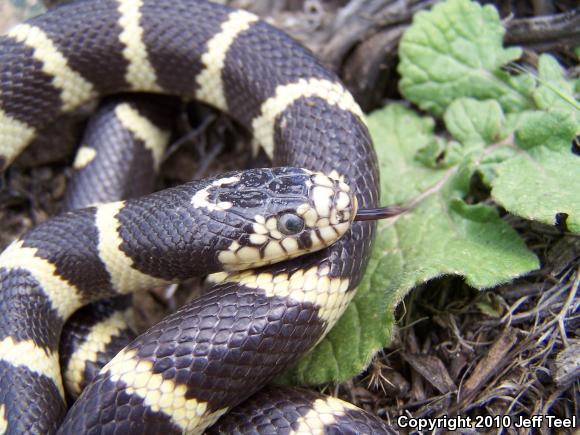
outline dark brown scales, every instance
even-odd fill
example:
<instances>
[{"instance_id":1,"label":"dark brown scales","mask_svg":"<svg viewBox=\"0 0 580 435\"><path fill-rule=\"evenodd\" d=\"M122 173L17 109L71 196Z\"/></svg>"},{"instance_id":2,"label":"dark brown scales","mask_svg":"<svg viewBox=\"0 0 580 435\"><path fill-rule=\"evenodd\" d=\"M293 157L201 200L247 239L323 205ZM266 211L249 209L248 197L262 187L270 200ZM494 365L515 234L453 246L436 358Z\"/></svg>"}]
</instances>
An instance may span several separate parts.
<instances>
[{"instance_id":1,"label":"dark brown scales","mask_svg":"<svg viewBox=\"0 0 580 435\"><path fill-rule=\"evenodd\" d=\"M356 192L359 204L363 208L376 207L378 197L378 178L376 158L365 126L357 116L317 97L303 97L290 104L274 121L275 138L274 165L306 167L325 172L336 170ZM246 35L254 46L245 48L260 54L258 59L251 55L238 57L240 48L235 43L226 58L222 76L226 87L226 100L232 116L251 130L250 117L260 113L261 104L273 95L278 86L294 83L301 78L320 77L335 83L337 78L325 69L304 49L280 32L264 24L249 27ZM207 48L206 41L221 30L218 23L226 18L230 9L207 3L188 1L144 1L141 23L144 29L149 56L162 85L170 93L187 93L187 97L195 95L196 87L191 81L200 68L199 60ZM66 6L32 20L33 24L46 29L63 29L51 33L57 47L76 47L66 52L70 65L81 70L89 58L92 71L89 78L98 91L116 92L129 90L118 74L125 65L119 47L119 28L117 24L117 10L107 0L96 0ZM276 272L326 264L330 266L330 277L350 277L350 291L357 286L367 261L373 237L374 225L370 223L356 223L343 239L325 251L284 264L263 269ZM114 427L115 412L95 413L100 402L104 410L111 410L106 404L115 393L103 384L103 389L95 389L96 395L75 406L92 413L84 421L89 426L78 426L73 422L70 427L84 427L84 430ZM275 372L298 358L320 338L323 329L314 329L305 342L299 324L291 323L273 334L278 339L295 337L299 345L291 348ZM9 408L9 424L22 428L35 423L38 431L51 431L55 426L55 421L40 420L44 415L19 415L16 422ZM262 383L257 381L239 388L242 393L223 401L211 399L211 408L216 409L232 405L244 399L261 387ZM62 108L52 104L33 122L40 128L56 118ZM28 115L36 100L41 100L46 96L39 94L9 112L18 119ZM31 381L29 388L34 389L33 395L48 395L57 403L59 399ZM10 64L23 67L30 62L30 55L24 53ZM273 337L260 337L255 345L259 350L266 349ZM209 367L223 358L222 352L207 354ZM140 432L144 427L135 421L121 428ZM173 76L171 80L165 79L170 64ZM135 407L133 417L146 412ZM273 371L263 377L264 383L273 375ZM155 274L162 275L168 273L159 268ZM118 401L128 403L119 392ZM3 90L2 96L11 99L10 94ZM197 26L190 23L192 17L198 20ZM109 82L107 74L118 77ZM201 397L192 389L191 397ZM243 31L237 38L245 38ZM1 57L0 65L7 65ZM236 85L236 93L229 92ZM89 40L90 34L98 39ZM83 287L93 287L84 282Z\"/></svg>"}]
</instances>

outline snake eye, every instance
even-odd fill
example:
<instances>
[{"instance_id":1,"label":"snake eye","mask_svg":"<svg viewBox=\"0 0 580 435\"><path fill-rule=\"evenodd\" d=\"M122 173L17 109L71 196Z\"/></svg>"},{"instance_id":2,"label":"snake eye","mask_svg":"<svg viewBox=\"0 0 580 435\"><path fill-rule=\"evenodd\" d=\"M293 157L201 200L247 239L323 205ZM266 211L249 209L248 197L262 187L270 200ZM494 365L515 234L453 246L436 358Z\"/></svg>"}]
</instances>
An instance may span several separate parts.
<instances>
[{"instance_id":1,"label":"snake eye","mask_svg":"<svg viewBox=\"0 0 580 435\"><path fill-rule=\"evenodd\" d=\"M299 233L304 227L304 220L300 217L294 214L288 213L283 215L278 219L278 223L277 227L280 232L286 235L291 235Z\"/></svg>"}]
</instances>

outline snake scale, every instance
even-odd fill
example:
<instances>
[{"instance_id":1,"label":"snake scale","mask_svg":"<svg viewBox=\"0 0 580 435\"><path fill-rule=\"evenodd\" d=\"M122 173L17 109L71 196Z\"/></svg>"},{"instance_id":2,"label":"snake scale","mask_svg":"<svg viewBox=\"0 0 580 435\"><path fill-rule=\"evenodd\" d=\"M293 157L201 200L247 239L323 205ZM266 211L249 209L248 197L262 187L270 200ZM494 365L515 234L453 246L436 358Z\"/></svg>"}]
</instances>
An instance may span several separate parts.
<instances>
[{"instance_id":1,"label":"snake scale","mask_svg":"<svg viewBox=\"0 0 580 435\"><path fill-rule=\"evenodd\" d=\"M351 301L368 259L374 231L373 222L352 222L357 206L367 209L376 207L378 196L377 163L361 110L337 78L296 42L251 14L208 2L187 0L85 0L62 6L19 25L0 38L0 169L4 170L30 142L61 115L99 97L122 92L152 92L198 100L226 112L248 130L277 166L297 167L236 172L180 186L136 199L103 204L62 214L43 223L12 243L0 256L0 430L9 433L200 433L233 407L243 402L320 341ZM93 301L220 270L209 292L176 312L135 340L104 367L67 414L59 365L58 346L63 323L79 308ZM286 422L286 433L310 433L353 413L352 407L335 399L322 399L305 393L299 408L289 403L295 392L270 390L249 402L270 408L268 415L248 409L227 414L214 430L272 433L280 429L271 425ZM345 432L386 431L379 421L363 417L341 426ZM317 409L327 417L314 421L309 409ZM270 263L321 249L290 261Z\"/></svg>"}]
</instances>

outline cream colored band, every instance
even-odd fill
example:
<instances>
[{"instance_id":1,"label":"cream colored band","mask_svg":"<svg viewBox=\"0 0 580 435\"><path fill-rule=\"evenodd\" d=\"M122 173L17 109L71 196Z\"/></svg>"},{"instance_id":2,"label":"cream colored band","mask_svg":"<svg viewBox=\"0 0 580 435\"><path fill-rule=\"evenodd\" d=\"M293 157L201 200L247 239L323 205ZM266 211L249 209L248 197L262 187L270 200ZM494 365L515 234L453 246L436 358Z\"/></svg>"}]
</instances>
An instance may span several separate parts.
<instances>
[{"instance_id":1,"label":"cream colored band","mask_svg":"<svg viewBox=\"0 0 580 435\"><path fill-rule=\"evenodd\" d=\"M27 24L18 24L6 35L20 42L34 50L33 54L34 58L42 63L42 71L53 77L52 84L61 91L62 111L69 111L75 108L96 96L96 92L92 84L84 79L81 75L69 67L67 60L50 39L40 28Z\"/></svg>"},{"instance_id":2,"label":"cream colored band","mask_svg":"<svg viewBox=\"0 0 580 435\"><path fill-rule=\"evenodd\" d=\"M33 279L37 281L40 287L50 302L51 308L58 312L60 317L65 320L76 310L82 306L81 292L72 284L60 276L55 265L43 258L37 256L37 248L23 247L23 242L19 240L9 245L4 252L0 253L0 267L7 269L23 269L30 273Z\"/></svg>"},{"instance_id":3,"label":"cream colored band","mask_svg":"<svg viewBox=\"0 0 580 435\"><path fill-rule=\"evenodd\" d=\"M119 37L120 41L124 46L123 55L129 64L126 73L125 78L134 90L140 91L157 92L162 91L157 82L157 77L154 69L150 62L145 44L143 40L144 31L140 24L141 16L141 8L143 4L143 0L118 0L119 5L118 8L120 15L119 24L122 30Z\"/></svg>"},{"instance_id":4,"label":"cream colored band","mask_svg":"<svg viewBox=\"0 0 580 435\"><path fill-rule=\"evenodd\" d=\"M120 293L129 293L139 290L163 285L169 283L162 279L153 277L143 273L133 267L133 260L121 250L121 245L123 241L119 233L120 223L116 216L124 205L124 201L112 202L114 203L101 204L96 206L96 212L95 223L99 233L98 250L100 258L103 262L111 278L111 282L115 290Z\"/></svg>"},{"instance_id":5,"label":"cream colored band","mask_svg":"<svg viewBox=\"0 0 580 435\"><path fill-rule=\"evenodd\" d=\"M6 416L5 404L0 404L0 434L2 434L2 435L6 433L8 429L8 422Z\"/></svg>"},{"instance_id":6,"label":"cream colored band","mask_svg":"<svg viewBox=\"0 0 580 435\"><path fill-rule=\"evenodd\" d=\"M132 134L144 143L146 149L150 150L153 157L153 161L156 171L159 167L163 153L169 141L170 136L170 132L159 128L148 119L140 114L137 110L127 103L117 105L114 112L125 128L132 132Z\"/></svg>"},{"instance_id":7,"label":"cream colored band","mask_svg":"<svg viewBox=\"0 0 580 435\"><path fill-rule=\"evenodd\" d=\"M252 23L258 20L258 16L242 10L231 12L228 18L221 26L221 31L208 41L206 52L200 57L205 68L197 75L196 80L199 88L196 94L196 98L227 112L227 102L225 97L224 86L222 78L222 73L228 51L238 34L249 28Z\"/></svg>"},{"instance_id":8,"label":"cream colored band","mask_svg":"<svg viewBox=\"0 0 580 435\"><path fill-rule=\"evenodd\" d=\"M4 361L16 367L24 367L33 372L47 377L52 380L57 387L62 398L64 398L64 392L60 372L59 358L57 352L50 352L37 346L33 341L27 340L18 342L9 336L0 342L0 360Z\"/></svg>"},{"instance_id":9,"label":"cream colored band","mask_svg":"<svg viewBox=\"0 0 580 435\"><path fill-rule=\"evenodd\" d=\"M153 364L149 361L139 360L135 350L121 352L103 368L101 373L108 372L111 382L121 382L126 385L125 390L128 394L136 395L143 399L144 404L154 412L161 412L169 416L172 422L186 433L200 434L213 423L228 410L224 408L214 412L208 412L208 403L192 398L188 400L185 396L188 387L182 384L178 384L171 380L163 378L162 374L153 374Z\"/></svg>"},{"instance_id":10,"label":"cream colored band","mask_svg":"<svg viewBox=\"0 0 580 435\"><path fill-rule=\"evenodd\" d=\"M0 109L0 159L6 159L5 166L9 165L24 149L32 140L36 134L36 130L24 123L13 118ZM5 168L0 168L1 170Z\"/></svg>"},{"instance_id":11,"label":"cream colored band","mask_svg":"<svg viewBox=\"0 0 580 435\"><path fill-rule=\"evenodd\" d=\"M345 415L346 410L355 410L359 411L359 409L350 403L331 397L325 397L327 398L315 400L312 406L312 410L302 417L298 419L293 426L295 429L289 433L296 435L322 435L326 433L326 427L332 424L336 423L336 418Z\"/></svg>"},{"instance_id":12,"label":"cream colored band","mask_svg":"<svg viewBox=\"0 0 580 435\"><path fill-rule=\"evenodd\" d=\"M274 151L274 130L276 117L285 110L294 102L300 98L313 97L318 97L333 105L337 106L343 110L351 112L358 116L364 123L365 119L362 111L350 93L339 83L321 79L310 78L312 79L301 79L294 83L277 86L274 96L265 101L262 105L260 115L255 118L252 122L253 133L257 140L262 146L267 154L272 158Z\"/></svg>"},{"instance_id":13,"label":"cream colored band","mask_svg":"<svg viewBox=\"0 0 580 435\"><path fill-rule=\"evenodd\" d=\"M69 393L78 396L81 392L81 385L84 379L84 374L87 361L96 361L98 353L104 352L114 337L119 335L127 326L126 322L127 312L115 312L108 318L94 325L85 337L83 342L70 356L68 365L64 374L65 382Z\"/></svg>"}]
</instances>

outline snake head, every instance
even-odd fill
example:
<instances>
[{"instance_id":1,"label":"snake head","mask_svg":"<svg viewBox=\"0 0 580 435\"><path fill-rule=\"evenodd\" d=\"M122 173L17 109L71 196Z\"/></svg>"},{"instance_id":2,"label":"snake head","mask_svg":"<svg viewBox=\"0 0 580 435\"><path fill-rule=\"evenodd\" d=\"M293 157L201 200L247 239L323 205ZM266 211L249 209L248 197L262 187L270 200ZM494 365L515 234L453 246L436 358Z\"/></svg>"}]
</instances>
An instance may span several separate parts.
<instances>
[{"instance_id":1,"label":"snake head","mask_svg":"<svg viewBox=\"0 0 580 435\"><path fill-rule=\"evenodd\" d=\"M244 220L245 224L237 226L244 231L227 249L221 252L218 257L226 270L239 270L281 261L325 248L339 239L350 227L356 212L356 200L349 186L343 182L320 173L298 168L269 168L239 172L235 175L229 174L209 198L212 203L220 206L223 210Z\"/></svg>"}]
</instances>

